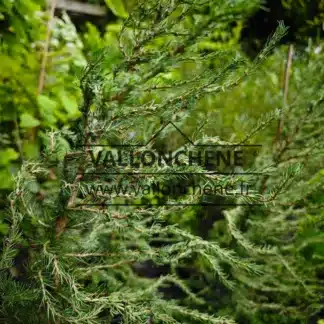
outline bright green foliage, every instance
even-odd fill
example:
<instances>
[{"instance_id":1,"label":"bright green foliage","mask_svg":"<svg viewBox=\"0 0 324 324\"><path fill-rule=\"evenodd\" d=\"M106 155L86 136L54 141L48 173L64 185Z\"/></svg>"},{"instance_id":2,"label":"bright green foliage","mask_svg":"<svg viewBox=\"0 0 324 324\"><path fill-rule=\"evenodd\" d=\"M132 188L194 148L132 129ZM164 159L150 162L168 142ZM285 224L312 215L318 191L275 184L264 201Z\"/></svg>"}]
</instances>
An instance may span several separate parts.
<instances>
[{"instance_id":1,"label":"bright green foliage","mask_svg":"<svg viewBox=\"0 0 324 324\"><path fill-rule=\"evenodd\" d=\"M12 174L16 173L22 160L38 157L41 143L37 134L41 134L45 128L55 128L61 124L65 124L69 121L75 119L79 116L77 99L80 95L78 88L73 85L75 72L81 69L86 64L82 52L82 46L75 29L67 15L63 15L62 19L55 18L52 25L52 30L45 76L45 86L42 93L38 95L39 78L46 37L48 19L47 14L35 0L12 1L2 0L0 4L0 11L3 28L0 35L1 39L0 52L0 97L1 133L0 138L1 146L6 150L14 150L18 153L0 163L0 189L10 189L13 184ZM4 150L0 154L6 154Z\"/></svg>"},{"instance_id":2,"label":"bright green foliage","mask_svg":"<svg viewBox=\"0 0 324 324\"><path fill-rule=\"evenodd\" d=\"M105 1L107 5L112 11L116 16L123 18L127 18L128 16L128 15L127 11L126 11L122 0L105 0Z\"/></svg>"}]
</instances>

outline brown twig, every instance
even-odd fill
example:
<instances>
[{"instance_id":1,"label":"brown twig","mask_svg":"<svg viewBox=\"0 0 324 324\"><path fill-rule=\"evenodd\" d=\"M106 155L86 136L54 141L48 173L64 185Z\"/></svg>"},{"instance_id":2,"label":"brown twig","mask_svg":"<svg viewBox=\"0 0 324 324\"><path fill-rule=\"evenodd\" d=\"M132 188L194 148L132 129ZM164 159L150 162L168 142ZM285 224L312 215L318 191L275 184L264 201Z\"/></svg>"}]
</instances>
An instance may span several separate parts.
<instances>
[{"instance_id":1,"label":"brown twig","mask_svg":"<svg viewBox=\"0 0 324 324\"><path fill-rule=\"evenodd\" d=\"M41 67L39 78L38 88L37 95L41 94L43 90L45 82L46 68L48 56L50 39L51 38L52 24L54 16L55 10L57 4L57 0L52 0L50 9L49 14L49 18L47 26L47 30L44 48L42 54L43 54L42 58Z\"/></svg>"},{"instance_id":2,"label":"brown twig","mask_svg":"<svg viewBox=\"0 0 324 324\"><path fill-rule=\"evenodd\" d=\"M287 105L289 89L289 82L291 73L292 61L294 49L294 47L292 43L289 47L285 72L285 77L283 93L283 107L284 109ZM278 122L278 124L275 138L273 142L274 146L275 145L281 142L281 136L283 128L283 113L281 112ZM277 156L276 160L276 164L277 166L280 161L280 159L283 154L286 150L288 146L289 143L286 142L284 146L280 150L278 155ZM269 178L269 176L268 175L263 178L261 185L261 193L264 193L266 189L266 185Z\"/></svg>"},{"instance_id":3,"label":"brown twig","mask_svg":"<svg viewBox=\"0 0 324 324\"><path fill-rule=\"evenodd\" d=\"M286 67L285 74L285 79L283 93L283 107L285 108L287 105L289 89L289 83L291 72L292 61L294 49L294 47L292 43L289 47L289 48ZM282 113L279 119L276 136L276 143L280 142L283 126L283 122Z\"/></svg>"},{"instance_id":4,"label":"brown twig","mask_svg":"<svg viewBox=\"0 0 324 324\"><path fill-rule=\"evenodd\" d=\"M49 45L51 36L52 24L54 16L55 10L57 4L57 0L52 0L51 2L51 6L49 12L49 18L47 26L46 37L44 46L42 54L42 59L39 77L37 93L36 92L37 97L42 93L45 83L46 70L47 62L49 54L48 55L49 49ZM37 126L31 129L31 137L33 141L35 141L37 137L38 126ZM39 114L37 110L36 113L36 117L39 117Z\"/></svg>"}]
</instances>

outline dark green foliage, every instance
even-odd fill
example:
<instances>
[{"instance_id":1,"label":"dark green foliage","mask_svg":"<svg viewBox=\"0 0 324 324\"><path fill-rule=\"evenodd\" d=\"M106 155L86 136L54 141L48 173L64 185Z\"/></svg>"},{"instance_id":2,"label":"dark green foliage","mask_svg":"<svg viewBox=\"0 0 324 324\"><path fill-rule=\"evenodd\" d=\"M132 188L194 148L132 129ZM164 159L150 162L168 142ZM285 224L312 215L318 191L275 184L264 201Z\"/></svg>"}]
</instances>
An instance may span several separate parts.
<instances>
[{"instance_id":1,"label":"dark green foliage","mask_svg":"<svg viewBox=\"0 0 324 324\"><path fill-rule=\"evenodd\" d=\"M91 24L84 36L85 54L89 62L73 85L71 76L58 73L59 65L51 71L44 95L38 96L30 89L37 102L28 113L13 104L12 98L5 96L4 112L17 114L18 133L27 138L29 130L39 126L42 145L40 157L29 160L21 158L22 168L15 178L14 189L8 197L3 244L0 260L0 321L6 323L126 323L130 324L223 323L315 323L323 312L323 126L323 57L321 44L313 45L294 54L288 94L284 99L282 87L287 48L272 52L287 31L282 22L260 52L252 62L239 52L238 42L244 20L259 7L259 1L212 1L152 0L139 2L128 14L122 2L114 1L117 16L124 17L125 21L109 25L103 38ZM149 185L155 181L165 184L191 183L189 177L174 172L204 172L206 168L186 165L147 167L142 171L171 173L140 176L114 174L88 177L83 172L94 170L91 158L97 158L101 149L88 146L99 144L108 146L148 143L148 147L135 149L140 154L146 149L189 150L191 141L196 144L264 144L258 156L249 158L248 170L261 172L258 178L248 175L238 177L208 174L198 179L199 184L237 185L242 179L253 184L256 191L245 197L233 198L223 194L215 198L213 202L259 203L263 206L230 207L198 205L207 197L196 195L143 195L136 203L147 202L146 206L107 206L103 204L133 202L128 195L112 195L102 190L89 194L90 186L107 185L121 180L128 185ZM16 143L6 142L6 152L1 161L8 163L23 156L12 149ZM152 140L155 133L170 121L190 138L189 144L171 124ZM10 86L0 89L17 91L13 72L6 65ZM108 171L138 172L138 168L113 166ZM25 43L23 58L36 56ZM276 140L277 122L280 117L284 126ZM78 119L69 127L64 126L70 117ZM62 107L72 114L66 118L60 113ZM50 108L50 112L38 116L39 111ZM69 71L77 71L69 59ZM7 45L6 60L13 49ZM155 205L162 202L175 204L171 206ZM79 111L74 108L81 95ZM198 206L178 206L189 202ZM20 62L15 71L26 67ZM65 87L75 94L60 91ZM28 101L25 95L20 95L22 102ZM53 84L50 76L58 76Z\"/></svg>"},{"instance_id":2,"label":"dark green foliage","mask_svg":"<svg viewBox=\"0 0 324 324\"><path fill-rule=\"evenodd\" d=\"M80 207L81 202L95 202L95 197L85 195L86 186L106 179L87 180L78 174L87 170L89 162L87 148L80 149L78 145L96 143L107 144L117 140L122 144L132 143L126 132L135 130L140 122L145 132L137 136L137 140L148 139L162 120L186 119L195 108L195 103L210 94L231 90L257 69L287 30L282 23L257 59L252 64L238 57L222 62L222 52L205 55L200 51L199 43L209 40L218 22L229 23L253 9L253 3L220 1L216 8L203 2L162 1L158 2L147 1L139 4L126 20L119 35L119 50L100 50L84 70L79 81L83 99L80 110L82 116L72 131L53 131L44 138L45 147L40 161L25 162L15 181L15 189L9 197L9 213L10 231L5 239L1 258L2 280L2 300L1 311L4 321L48 321L67 323L149 323L196 323L233 323L231 319L197 310L197 306L205 303L204 299L191 292L187 283L178 276L176 268L193 262L202 274L206 269L232 290L234 285L227 271L241 271L247 274L259 273L259 267L245 258L241 258L232 250L221 247L217 241L207 241L168 222L168 214L183 212L183 207L104 207ZM154 281L138 276L135 267L148 260L170 266L170 273ZM188 296L181 302L164 299L161 290L165 285L177 286ZM235 183L230 177L209 176L210 182ZM190 73L179 76L180 69L189 62L195 62ZM195 140L200 143L217 142L217 139L202 137ZM137 181L145 184L153 180L145 177ZM178 176L171 175L161 177L162 182ZM184 196L182 202L194 201L192 196ZM165 243L160 247L153 244L156 239ZM212 70L209 62L217 56ZM109 196L105 201L114 202L116 198ZM68 140L73 145L71 150L66 144ZM21 256L22 246L26 252ZM17 294L19 299L12 303ZM126 181L134 181L129 176Z\"/></svg>"}]
</instances>

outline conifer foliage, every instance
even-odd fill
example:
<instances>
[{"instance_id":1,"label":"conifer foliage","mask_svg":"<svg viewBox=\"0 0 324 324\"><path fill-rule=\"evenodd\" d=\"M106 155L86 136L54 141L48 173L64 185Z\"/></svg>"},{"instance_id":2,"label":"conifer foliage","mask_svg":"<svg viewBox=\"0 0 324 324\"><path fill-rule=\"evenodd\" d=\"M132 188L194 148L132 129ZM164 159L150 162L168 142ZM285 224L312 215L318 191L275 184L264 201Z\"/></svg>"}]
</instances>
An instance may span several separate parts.
<instances>
[{"instance_id":1,"label":"conifer foliage","mask_svg":"<svg viewBox=\"0 0 324 324\"><path fill-rule=\"evenodd\" d=\"M231 23L255 9L255 1L149 0L140 2L125 21L119 36L119 51L109 48L96 53L78 80L84 97L80 107L82 117L72 129L49 133L41 160L25 162L15 181L16 187L9 197L8 219L11 228L4 242L0 262L1 317L7 323L173 323L233 323L232 319L196 310L206 301L193 293L177 273L177 265L195 262L200 270L208 268L223 284L232 289L234 284L230 277L231 269L248 275L259 273L259 266L220 246L217 241L207 241L177 226L168 224L169 214L180 214L192 208L177 205L113 206L117 198L102 192L93 197L87 190L89 186L118 180L119 175L88 178L84 173L90 170L89 145L95 156L94 145L136 145L140 141L147 142L165 121L177 121L180 125L207 95L230 90L255 71L288 30L281 24L252 64L237 56L229 59L230 51L205 52L200 50L202 43L210 41L215 30ZM154 180L165 181L183 181L182 177L170 171L203 171L195 166L178 166L171 168L160 166L152 170L146 167L145 172L165 173L151 176L135 177L125 174L123 182L149 184ZM169 273L153 281L139 275L136 269L147 260L170 267ZM162 290L171 285L178 286L187 297L181 303L165 298ZM214 183L236 183L231 177L210 175L202 180ZM167 202L198 203L199 197L187 196L169 198ZM199 144L218 143L218 138L198 137L194 139ZM184 65L191 66L191 71L184 75L181 71ZM98 199L103 199L111 206L98 205ZM264 201L265 197L258 195L254 200ZM267 199L272 199L277 195L273 193ZM137 171L130 168L126 172Z\"/></svg>"},{"instance_id":2,"label":"conifer foliage","mask_svg":"<svg viewBox=\"0 0 324 324\"><path fill-rule=\"evenodd\" d=\"M237 298L241 310L249 309L248 316L252 322L299 323L310 323L323 314L323 168L323 101L324 90L322 81L324 75L323 63L324 55L318 50L322 46L310 44L305 50L296 49L291 64L290 86L279 98L283 98L283 110L277 132L273 132L275 138L268 138L263 152L256 161L257 166L272 165L274 172L260 180L259 189L261 193L282 184L279 174L285 172L288 165L299 163L300 170L296 178L287 177L287 184L283 194L277 196L276 204L270 208L247 210L236 208L225 215L234 223L234 229L245 227L245 238L258 244L272 246L271 251L265 256L255 255L253 261L263 265L265 271L261 277L253 279L238 275L243 287ZM276 61L283 61L280 51L275 56ZM241 237L236 235L239 242Z\"/></svg>"}]
</instances>

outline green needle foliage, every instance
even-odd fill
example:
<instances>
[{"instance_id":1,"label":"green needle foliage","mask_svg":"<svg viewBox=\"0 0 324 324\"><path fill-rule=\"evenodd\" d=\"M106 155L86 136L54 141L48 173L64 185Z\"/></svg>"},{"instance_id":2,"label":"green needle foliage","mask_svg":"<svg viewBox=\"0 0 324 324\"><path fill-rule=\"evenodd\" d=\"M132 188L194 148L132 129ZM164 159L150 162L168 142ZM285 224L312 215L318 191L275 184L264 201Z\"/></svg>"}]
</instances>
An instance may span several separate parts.
<instances>
[{"instance_id":1,"label":"green needle foliage","mask_svg":"<svg viewBox=\"0 0 324 324\"><path fill-rule=\"evenodd\" d=\"M119 50L108 48L97 52L78 79L83 98L80 108L82 117L70 131L66 129L49 133L40 160L25 162L15 181L15 189L9 196L8 218L10 229L3 246L0 263L1 318L6 323L170 323L234 323L232 318L209 312L205 306L206 301L191 290L187 282L178 275L177 267L194 264L201 273L210 273L229 289L233 289L235 284L233 273L249 276L261 273L259 265L246 256L241 256L232 249L223 247L216 241L208 241L168 222L170 214L180 214L195 209L178 205L122 206L117 207L98 205L98 199L104 199L105 203L127 202L127 195L121 198L101 192L91 196L87 190L90 186L118 180L119 175L88 178L84 173L92 170L89 145L137 144L148 141L165 121L176 121L178 126L194 111L198 102L207 96L231 90L256 71L288 29L281 24L252 64L237 56L229 59L230 50L207 53L200 50L201 43L209 41L214 30L249 14L257 4L253 1L204 1L163 0L140 2L124 22L119 35ZM270 203L286 186L286 178L296 174L296 169L287 168L271 193L256 195L246 202ZM160 265L169 265L170 272L155 281L139 275L138 269L148 260ZM125 183L148 185L155 181L185 181L182 175L164 174L143 177L123 176ZM202 172L201 168L194 166L177 166L173 168L160 166L144 172ZM207 175L199 181L235 185L239 181L229 176ZM177 286L187 297L181 302L166 297L163 292L170 286ZM193 194L168 199L167 203L199 203L201 199ZM223 143L218 139L198 135L194 142L202 144ZM237 239L241 236L234 223L228 223ZM240 241L254 252L259 249L246 241ZM179 72L188 64L191 68L185 76ZM137 172L133 167L126 167L127 172ZM150 141L150 147L154 147L156 141ZM274 119L267 117L265 124ZM116 166L109 170L118 171Z\"/></svg>"},{"instance_id":2,"label":"green needle foliage","mask_svg":"<svg viewBox=\"0 0 324 324\"><path fill-rule=\"evenodd\" d=\"M225 246L230 246L241 256L249 255L254 262L260 265L263 272L261 276L252 277L239 272L233 274L239 283L234 294L229 293L232 303L229 309L237 308L236 318L243 323L316 323L318 319L323 317L323 178L323 86L323 61L322 42L314 44L310 42L306 49L295 47L290 70L288 91L283 91L280 79L284 80L286 75L287 47L283 47L270 57L254 77L248 80L235 89L236 95L224 93L219 99L236 112L242 107L250 120L256 119L256 114L261 114L275 107L282 108L280 116L282 128L280 136L276 136L279 121L258 134L258 141L264 146L254 163L256 168L268 168L269 174L254 182L255 188L260 194L269 193L286 182L285 189L280 195L276 195L275 203L262 207L238 207L224 212L225 218L215 222L210 236ZM224 301L220 308L228 307L228 299ZM289 170L293 173L297 171L297 177L286 174ZM214 297L213 292L209 290L207 293ZM296 165L296 170L290 169L292 165ZM237 125L233 125L234 132Z\"/></svg>"},{"instance_id":3,"label":"green needle foliage","mask_svg":"<svg viewBox=\"0 0 324 324\"><path fill-rule=\"evenodd\" d=\"M271 164L277 169L273 174L260 180L259 187L260 192L278 186L282 180L279 176L290 163L300 163L301 169L297 178L290 179L283 194L277 197L275 205L270 209L258 210L248 213L243 210L232 213L232 217L242 224L246 221L247 230L247 237L258 244L264 244L273 246L273 252L265 258L256 257L255 262L262 262L267 270L265 274L258 279L252 281L246 278L242 280L246 286L238 299L254 313L256 323L267 321L279 323L305 323L318 317L323 311L323 200L323 186L324 182L323 171L324 164L323 129L323 98L324 93L323 82L324 71L323 66L323 53L318 52L318 48L310 43L306 51L297 51L293 61L290 92L282 113L282 133L278 140L268 144L266 149L256 162L259 166L266 164Z\"/></svg>"}]
</instances>

